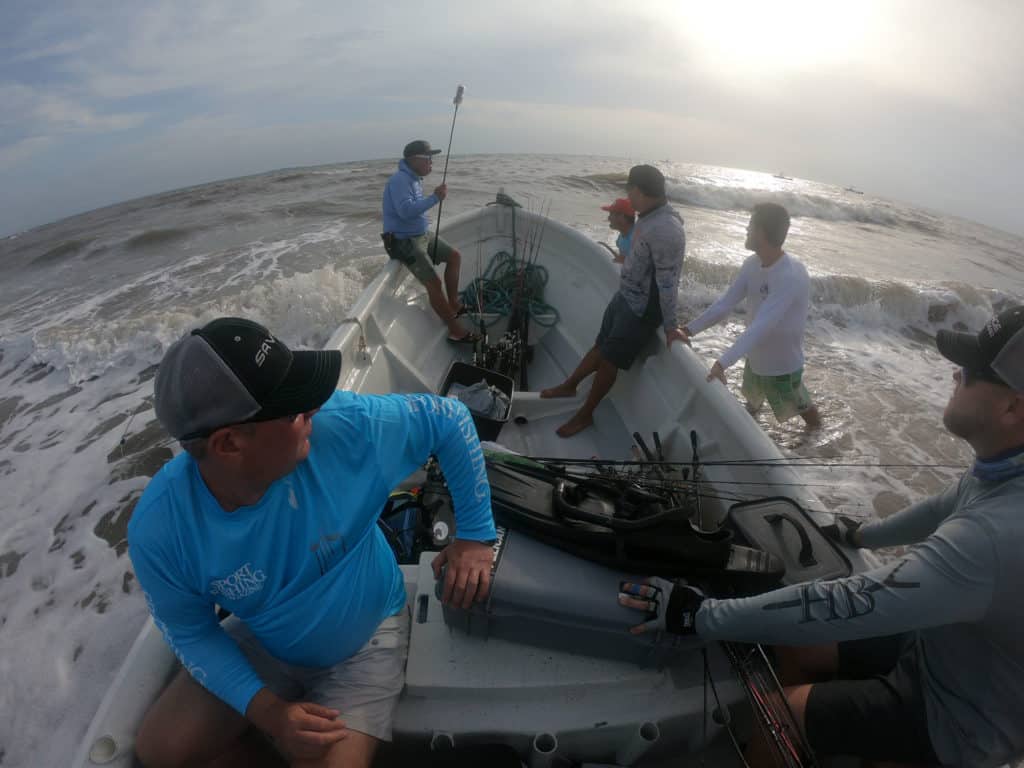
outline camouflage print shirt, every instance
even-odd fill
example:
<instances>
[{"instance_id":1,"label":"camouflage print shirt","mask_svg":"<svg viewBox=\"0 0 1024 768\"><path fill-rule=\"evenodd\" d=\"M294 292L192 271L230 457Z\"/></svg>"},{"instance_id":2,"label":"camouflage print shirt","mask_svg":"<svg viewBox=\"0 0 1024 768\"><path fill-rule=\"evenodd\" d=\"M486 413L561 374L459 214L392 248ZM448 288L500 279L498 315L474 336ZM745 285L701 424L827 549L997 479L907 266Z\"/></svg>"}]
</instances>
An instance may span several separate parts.
<instances>
[{"instance_id":1,"label":"camouflage print shirt","mask_svg":"<svg viewBox=\"0 0 1024 768\"><path fill-rule=\"evenodd\" d=\"M633 230L631 250L625 257L621 273L620 292L633 312L639 317L659 317L666 332L677 325L676 307L679 282L685 253L685 236L683 220L669 204L666 203L640 216ZM657 297L653 296L652 288L657 291Z\"/></svg>"}]
</instances>

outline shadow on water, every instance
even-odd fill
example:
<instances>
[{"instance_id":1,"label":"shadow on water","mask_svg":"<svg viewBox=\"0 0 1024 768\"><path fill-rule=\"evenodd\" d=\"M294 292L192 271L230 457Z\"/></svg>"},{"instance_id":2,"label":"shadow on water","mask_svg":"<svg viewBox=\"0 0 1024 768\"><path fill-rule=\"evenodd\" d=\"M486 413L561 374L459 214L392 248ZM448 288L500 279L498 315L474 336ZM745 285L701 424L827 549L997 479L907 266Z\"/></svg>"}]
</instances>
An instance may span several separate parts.
<instances>
[{"instance_id":1,"label":"shadow on water","mask_svg":"<svg viewBox=\"0 0 1024 768\"><path fill-rule=\"evenodd\" d=\"M118 558L127 552L128 545L127 536L127 526L135 506L141 495L141 491L134 491L119 499L117 508L103 514L92 530L94 534L105 541L115 552ZM72 558L82 553L72 553ZM80 564L76 562L76 566Z\"/></svg>"},{"instance_id":2,"label":"shadow on water","mask_svg":"<svg viewBox=\"0 0 1024 768\"><path fill-rule=\"evenodd\" d=\"M0 555L0 578L9 577L15 573L20 562L26 553L19 553L13 550Z\"/></svg>"},{"instance_id":3,"label":"shadow on water","mask_svg":"<svg viewBox=\"0 0 1024 768\"><path fill-rule=\"evenodd\" d=\"M107 463L112 465L108 482L112 484L116 482L134 477L151 477L168 461L173 457L173 453L166 443L167 437L158 421L153 419L142 430L127 437L123 442L107 454Z\"/></svg>"}]
</instances>

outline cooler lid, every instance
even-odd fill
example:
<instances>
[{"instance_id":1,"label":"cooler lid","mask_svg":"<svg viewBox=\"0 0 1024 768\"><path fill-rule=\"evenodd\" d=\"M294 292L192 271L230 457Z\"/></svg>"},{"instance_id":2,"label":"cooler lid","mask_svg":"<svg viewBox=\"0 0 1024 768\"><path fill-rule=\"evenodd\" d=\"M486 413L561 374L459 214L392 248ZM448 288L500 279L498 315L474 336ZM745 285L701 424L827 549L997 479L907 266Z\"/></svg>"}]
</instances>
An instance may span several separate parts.
<instances>
[{"instance_id":1,"label":"cooler lid","mask_svg":"<svg viewBox=\"0 0 1024 768\"><path fill-rule=\"evenodd\" d=\"M729 508L728 518L750 545L773 554L782 559L786 567L783 583L790 584L819 579L825 580L845 577L851 574L852 569L849 561L836 544L826 537L801 507L791 499L784 497L773 497L738 503Z\"/></svg>"}]
</instances>

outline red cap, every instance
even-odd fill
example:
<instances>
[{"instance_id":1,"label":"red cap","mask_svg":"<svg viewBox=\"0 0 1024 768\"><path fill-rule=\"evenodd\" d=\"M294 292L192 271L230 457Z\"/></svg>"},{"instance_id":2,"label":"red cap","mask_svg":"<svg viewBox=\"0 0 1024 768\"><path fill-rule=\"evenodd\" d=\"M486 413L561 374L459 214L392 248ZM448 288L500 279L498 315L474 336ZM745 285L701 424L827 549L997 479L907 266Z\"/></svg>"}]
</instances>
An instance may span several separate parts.
<instances>
[{"instance_id":1,"label":"red cap","mask_svg":"<svg viewBox=\"0 0 1024 768\"><path fill-rule=\"evenodd\" d=\"M624 214L628 216L634 216L635 212L629 200L625 198L621 198L616 200L611 204L600 208L605 211Z\"/></svg>"}]
</instances>

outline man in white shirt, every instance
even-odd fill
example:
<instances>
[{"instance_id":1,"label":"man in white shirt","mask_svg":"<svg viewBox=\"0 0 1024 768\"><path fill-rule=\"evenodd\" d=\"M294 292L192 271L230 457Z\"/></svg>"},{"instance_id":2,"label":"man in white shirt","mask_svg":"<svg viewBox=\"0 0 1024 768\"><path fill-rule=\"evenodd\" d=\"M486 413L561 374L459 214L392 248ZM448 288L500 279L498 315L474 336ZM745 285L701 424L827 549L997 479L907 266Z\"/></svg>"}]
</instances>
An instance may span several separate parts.
<instances>
[{"instance_id":1,"label":"man in white shirt","mask_svg":"<svg viewBox=\"0 0 1024 768\"><path fill-rule=\"evenodd\" d=\"M746 357L742 387L748 408L753 414L767 401L780 423L799 414L811 430L820 427L821 417L802 380L804 360L802 344L809 304L810 282L806 267L782 249L790 224L789 214L783 206L773 203L763 203L755 206L748 226L745 247L755 252L743 264L736 279L726 292L700 316L682 329L688 339L725 318L742 299L746 298L750 320L747 328L713 366L707 380L716 378L725 383L725 370L742 357Z\"/></svg>"}]
</instances>

